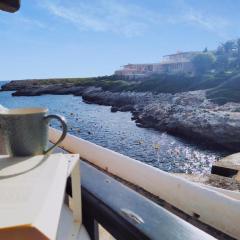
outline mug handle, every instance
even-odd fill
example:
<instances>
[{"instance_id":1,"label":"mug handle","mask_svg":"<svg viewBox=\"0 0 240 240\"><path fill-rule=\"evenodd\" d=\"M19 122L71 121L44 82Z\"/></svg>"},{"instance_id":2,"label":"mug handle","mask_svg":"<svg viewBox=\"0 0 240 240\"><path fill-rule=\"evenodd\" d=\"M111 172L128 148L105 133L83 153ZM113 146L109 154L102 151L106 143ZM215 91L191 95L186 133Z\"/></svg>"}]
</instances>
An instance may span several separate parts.
<instances>
[{"instance_id":1,"label":"mug handle","mask_svg":"<svg viewBox=\"0 0 240 240\"><path fill-rule=\"evenodd\" d=\"M61 137L59 139L55 144L45 151L44 150L44 154L46 154L53 150L56 147L63 141L66 136L67 132L67 125L66 120L63 116L57 115L47 115L49 116L45 116L44 119L45 120L49 122L49 120L54 119L58 120L58 122L59 120L62 126L62 130L63 129Z\"/></svg>"}]
</instances>

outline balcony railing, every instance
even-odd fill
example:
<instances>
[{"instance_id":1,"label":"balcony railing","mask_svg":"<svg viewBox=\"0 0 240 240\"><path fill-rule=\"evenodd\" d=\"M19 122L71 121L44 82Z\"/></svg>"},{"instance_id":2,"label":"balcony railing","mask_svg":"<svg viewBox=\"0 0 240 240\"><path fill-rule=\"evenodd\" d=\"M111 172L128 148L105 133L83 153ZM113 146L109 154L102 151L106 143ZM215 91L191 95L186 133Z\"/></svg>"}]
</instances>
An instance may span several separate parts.
<instances>
[{"instance_id":1,"label":"balcony railing","mask_svg":"<svg viewBox=\"0 0 240 240\"><path fill-rule=\"evenodd\" d=\"M162 207L111 177L82 160L81 165L82 202L83 210L83 223L87 230L92 240L101 240L99 237L99 224L103 226L115 239L120 240L158 240L162 239L181 240L186 239L190 240L201 239L216 239L176 216ZM67 193L71 195L70 180L67 187Z\"/></svg>"},{"instance_id":2,"label":"balcony railing","mask_svg":"<svg viewBox=\"0 0 240 240\"><path fill-rule=\"evenodd\" d=\"M157 169L125 156L71 135L68 135L61 145L68 151L72 153L79 153L82 160L88 160L81 163L83 208L84 220L92 239L97 239L98 222L117 239L162 239L158 236L164 235L164 239L199 239L191 236L192 232L196 232L195 237L199 234L204 234L200 239L211 239L207 233L203 233L199 228L220 239L233 239L227 235L237 238L239 230L238 225L238 221L233 219L239 219L239 193L226 190L198 185ZM150 199L155 198L155 202L161 201L167 204L167 209L171 206L171 212L166 210L162 206L157 204L135 191L135 189L140 189L150 195ZM50 128L50 139L54 142L58 137L59 131ZM133 190L115 179L116 175L118 179L133 186ZM190 233L185 238L181 238L186 232ZM168 231L169 238L165 238ZM228 217L224 218L226 212Z\"/></svg>"}]
</instances>

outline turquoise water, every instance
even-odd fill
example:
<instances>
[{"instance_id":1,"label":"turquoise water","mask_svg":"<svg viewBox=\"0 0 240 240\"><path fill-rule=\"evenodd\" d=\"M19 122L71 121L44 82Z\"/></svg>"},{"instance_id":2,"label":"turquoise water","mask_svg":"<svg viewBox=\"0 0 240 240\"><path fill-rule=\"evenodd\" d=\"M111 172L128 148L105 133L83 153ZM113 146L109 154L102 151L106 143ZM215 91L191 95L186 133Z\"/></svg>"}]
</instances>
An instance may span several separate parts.
<instances>
[{"instance_id":1,"label":"turquoise water","mask_svg":"<svg viewBox=\"0 0 240 240\"><path fill-rule=\"evenodd\" d=\"M149 129L139 128L135 124L131 119L131 113L125 112L111 113L110 107L84 103L81 97L77 97L70 95L49 95L29 97L12 97L10 92L0 92L0 103L8 108L25 107L48 107L51 113L57 113L65 116L68 122L69 132L82 138L139 160L151 165L169 172L202 173L209 172L212 163L223 156L229 154L225 151L223 151L203 148L174 136ZM53 126L58 127L54 122Z\"/></svg>"}]
</instances>

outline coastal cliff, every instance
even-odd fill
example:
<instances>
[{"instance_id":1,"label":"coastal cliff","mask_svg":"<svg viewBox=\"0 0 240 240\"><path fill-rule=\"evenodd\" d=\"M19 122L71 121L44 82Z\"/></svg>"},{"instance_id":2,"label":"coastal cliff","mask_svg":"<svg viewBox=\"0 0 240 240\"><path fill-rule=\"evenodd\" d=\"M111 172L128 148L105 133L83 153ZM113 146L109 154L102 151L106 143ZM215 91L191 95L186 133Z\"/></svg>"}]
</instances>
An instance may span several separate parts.
<instances>
[{"instance_id":1,"label":"coastal cliff","mask_svg":"<svg viewBox=\"0 0 240 240\"><path fill-rule=\"evenodd\" d=\"M230 102L219 106L206 98L207 90L190 91L172 94L166 93L153 94L152 92L144 92L126 91L116 92L103 90L102 87L73 85L72 83L59 83L51 84L41 83L41 80L33 80L31 81L13 81L1 87L3 91L15 91L12 96L33 96L47 94L73 94L77 96L82 96L83 100L88 103L93 103L112 106L111 111L131 111L133 115L132 119L136 121L137 125L141 127L149 127L175 134L185 137L211 144L216 144L235 151L240 150L240 104Z\"/></svg>"},{"instance_id":2,"label":"coastal cliff","mask_svg":"<svg viewBox=\"0 0 240 240\"><path fill-rule=\"evenodd\" d=\"M209 101L206 97L206 92L202 90L196 91L173 94L160 94L154 95L151 93L142 93L128 92L120 93L104 92L99 89L89 89L82 94L84 100L91 102L107 105L111 105L113 110L127 111L131 110L133 114L133 118L139 126L150 127L160 130L176 134L189 138L203 141L210 144L212 143L220 145L233 150L240 150L240 138L238 137L240 133L240 104L236 103L230 103L220 106Z\"/></svg>"}]
</instances>

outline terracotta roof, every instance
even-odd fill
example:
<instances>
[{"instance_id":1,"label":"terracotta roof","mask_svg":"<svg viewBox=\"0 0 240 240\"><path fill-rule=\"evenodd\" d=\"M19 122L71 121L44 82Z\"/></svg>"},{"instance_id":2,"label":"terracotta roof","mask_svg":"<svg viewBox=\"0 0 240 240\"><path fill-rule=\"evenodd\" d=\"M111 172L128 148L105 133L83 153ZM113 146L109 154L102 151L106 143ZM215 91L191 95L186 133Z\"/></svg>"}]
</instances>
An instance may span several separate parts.
<instances>
[{"instance_id":1,"label":"terracotta roof","mask_svg":"<svg viewBox=\"0 0 240 240\"><path fill-rule=\"evenodd\" d=\"M199 51L190 51L188 52L178 52L174 54L165 55L162 57L173 56L184 54L197 54L201 52Z\"/></svg>"}]
</instances>

